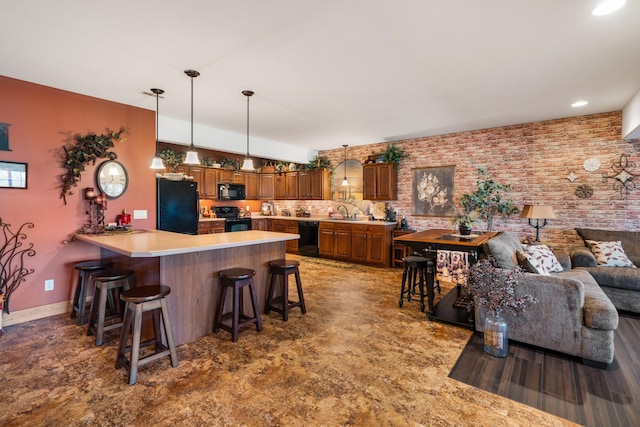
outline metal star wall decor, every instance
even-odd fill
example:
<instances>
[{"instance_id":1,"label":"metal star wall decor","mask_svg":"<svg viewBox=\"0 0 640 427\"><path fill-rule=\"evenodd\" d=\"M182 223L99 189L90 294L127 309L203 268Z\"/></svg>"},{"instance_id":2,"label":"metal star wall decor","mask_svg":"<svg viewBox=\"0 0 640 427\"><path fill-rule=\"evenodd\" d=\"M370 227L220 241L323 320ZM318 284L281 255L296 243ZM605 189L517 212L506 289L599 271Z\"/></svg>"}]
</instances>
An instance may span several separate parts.
<instances>
[{"instance_id":1,"label":"metal star wall decor","mask_svg":"<svg viewBox=\"0 0 640 427\"><path fill-rule=\"evenodd\" d=\"M625 201L631 190L637 188L633 178L640 177L640 174L634 174L632 171L637 165L633 162L628 161L626 155L622 154L619 162L612 164L611 168L614 172L610 174L604 173L602 175L602 182L605 183L610 179L614 179L613 189L619 191L622 199Z\"/></svg>"}]
</instances>

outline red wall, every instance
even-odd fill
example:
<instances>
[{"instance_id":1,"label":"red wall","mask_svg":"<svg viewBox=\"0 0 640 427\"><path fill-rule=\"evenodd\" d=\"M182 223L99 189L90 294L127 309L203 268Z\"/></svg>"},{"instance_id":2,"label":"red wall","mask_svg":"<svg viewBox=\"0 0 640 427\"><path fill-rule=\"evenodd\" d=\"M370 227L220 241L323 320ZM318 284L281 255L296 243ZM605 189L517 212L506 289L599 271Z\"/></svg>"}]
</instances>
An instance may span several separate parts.
<instances>
[{"instance_id":1,"label":"red wall","mask_svg":"<svg viewBox=\"0 0 640 427\"><path fill-rule=\"evenodd\" d=\"M71 143L72 136L79 133L104 133L106 129L117 130L122 126L127 130L124 142L116 142L114 150L129 173L130 183L124 195L116 199L109 199L105 221L113 222L116 215L125 209L131 214L134 209L147 211L148 219L132 221L135 228L155 228L155 174L148 168L155 149L155 112L132 107L0 76L0 122L10 123L9 137L10 151L0 151L0 161L28 162L28 189L0 189L0 218L15 230L23 222L33 222L36 227L28 231L28 242L33 242L36 256L27 260L27 267L35 269L35 273L28 276L11 298L10 310L14 311L69 300L73 288L71 281L72 266L76 261L99 257L99 252L89 245L79 242L64 243L83 225L86 204L82 197L82 189L90 186L95 187L95 170L102 160L88 167L73 195L67 197L67 206L60 197L59 176L65 171L60 167L62 147ZM44 292L45 279L55 279L55 290Z\"/></svg>"}]
</instances>

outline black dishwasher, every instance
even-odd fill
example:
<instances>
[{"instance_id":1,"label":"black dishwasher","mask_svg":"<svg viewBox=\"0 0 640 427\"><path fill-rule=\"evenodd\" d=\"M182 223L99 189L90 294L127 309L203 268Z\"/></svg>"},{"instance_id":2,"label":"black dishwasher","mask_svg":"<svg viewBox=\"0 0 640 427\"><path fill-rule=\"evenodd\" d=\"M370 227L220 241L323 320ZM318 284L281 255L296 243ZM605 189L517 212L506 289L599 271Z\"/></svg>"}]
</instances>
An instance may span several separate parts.
<instances>
[{"instance_id":1,"label":"black dishwasher","mask_svg":"<svg viewBox=\"0 0 640 427\"><path fill-rule=\"evenodd\" d=\"M314 257L318 257L318 241L319 221L299 221L298 226L300 238L298 244L298 251L300 255Z\"/></svg>"}]
</instances>

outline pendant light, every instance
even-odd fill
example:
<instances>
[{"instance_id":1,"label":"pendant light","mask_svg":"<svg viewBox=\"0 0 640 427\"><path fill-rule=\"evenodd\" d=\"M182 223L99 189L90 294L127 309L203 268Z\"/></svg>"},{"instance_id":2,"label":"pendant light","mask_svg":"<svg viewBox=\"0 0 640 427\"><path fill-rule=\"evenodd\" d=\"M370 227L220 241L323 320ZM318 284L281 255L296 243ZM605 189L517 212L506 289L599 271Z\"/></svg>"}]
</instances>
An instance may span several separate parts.
<instances>
[{"instance_id":1,"label":"pendant light","mask_svg":"<svg viewBox=\"0 0 640 427\"><path fill-rule=\"evenodd\" d=\"M164 90L156 88L152 88L151 91L155 94L156 98L156 152L151 164L150 168L152 169L161 170L165 168L163 161L158 149L159 124L159 95L163 94Z\"/></svg>"},{"instance_id":2,"label":"pendant light","mask_svg":"<svg viewBox=\"0 0 640 427\"><path fill-rule=\"evenodd\" d=\"M189 151L187 151L185 160L184 161L185 164L199 164L200 162L198 158L198 155L195 149L193 141L193 126L194 128L193 119L193 79L201 74L197 71L193 70L184 70L185 74L191 78L191 143Z\"/></svg>"},{"instance_id":3,"label":"pendant light","mask_svg":"<svg viewBox=\"0 0 640 427\"><path fill-rule=\"evenodd\" d=\"M250 171L254 171L255 169L253 164L253 160L249 156L249 100L252 95L254 95L254 92L249 90L245 90L241 93L247 97L247 147L246 156L242 165L241 170Z\"/></svg>"},{"instance_id":4,"label":"pendant light","mask_svg":"<svg viewBox=\"0 0 640 427\"><path fill-rule=\"evenodd\" d=\"M349 185L346 174L347 174L347 149L348 145L343 145L344 149L344 178L342 182L342 186L345 187L349 186Z\"/></svg>"}]
</instances>

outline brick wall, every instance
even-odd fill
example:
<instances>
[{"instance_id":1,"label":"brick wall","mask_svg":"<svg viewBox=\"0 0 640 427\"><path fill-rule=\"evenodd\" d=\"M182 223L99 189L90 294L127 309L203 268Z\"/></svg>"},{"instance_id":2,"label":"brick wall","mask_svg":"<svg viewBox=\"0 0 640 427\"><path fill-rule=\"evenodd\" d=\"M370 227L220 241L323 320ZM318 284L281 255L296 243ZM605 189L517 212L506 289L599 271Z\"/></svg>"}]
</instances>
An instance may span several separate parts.
<instances>
[{"instance_id":1,"label":"brick wall","mask_svg":"<svg viewBox=\"0 0 640 427\"><path fill-rule=\"evenodd\" d=\"M612 173L611 165L620 160L621 154L625 153L629 161L639 165L631 172L640 175L640 143L629 143L621 140L621 111L530 123L393 142L409 153L411 158L402 162L399 172L399 200L389 203L406 217L411 227L419 230L430 228L451 228L448 218L416 216L412 215L412 169L417 168L455 165L455 179L454 200L458 201L461 194L476 190L477 168L482 165L497 182L512 185L511 197L520 208L523 204L551 204L558 216L539 232L541 241L555 248L563 248L582 243L574 231L575 227L640 230L640 176L634 180L639 186L624 201L613 187L614 180L602 183L602 173ZM494 230L508 230L516 232L522 237L535 235L535 230L517 216L494 220ZM369 154L385 149L386 143L375 144L348 148L348 157L364 161ZM594 190L593 197L581 200L575 194L576 186L588 183ZM342 148L320 152L329 158L335 166L341 162L345 153ZM602 165L596 173L583 170L583 162L592 157L598 159ZM572 183L566 177L572 172L580 177Z\"/></svg>"}]
</instances>

